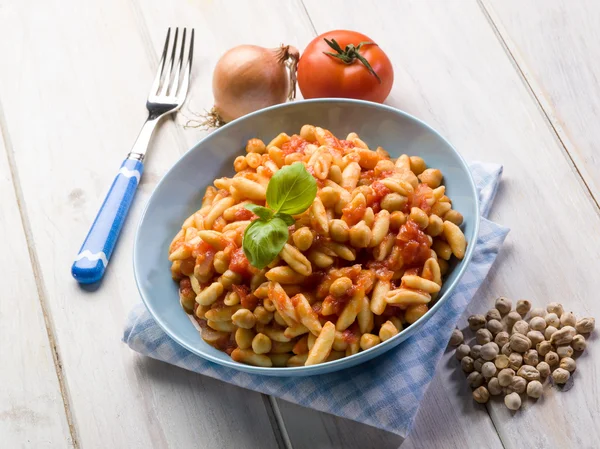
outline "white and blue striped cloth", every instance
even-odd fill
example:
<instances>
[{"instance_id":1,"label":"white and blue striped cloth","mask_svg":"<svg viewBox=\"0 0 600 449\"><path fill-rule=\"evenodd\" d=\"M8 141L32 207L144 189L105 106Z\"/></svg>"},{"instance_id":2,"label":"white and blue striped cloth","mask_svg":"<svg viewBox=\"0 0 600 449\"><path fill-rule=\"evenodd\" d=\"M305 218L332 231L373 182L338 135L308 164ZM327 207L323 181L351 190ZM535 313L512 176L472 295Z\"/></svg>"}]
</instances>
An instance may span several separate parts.
<instances>
[{"instance_id":1,"label":"white and blue striped cloth","mask_svg":"<svg viewBox=\"0 0 600 449\"><path fill-rule=\"evenodd\" d=\"M360 422L404 436L408 434L424 394L434 375L435 370L457 321L487 275L509 230L486 219L495 195L502 171L501 165L473 163L470 167L479 191L482 215L480 231L473 257L468 270L449 299L414 336L369 363L333 373L301 378L282 378L252 375L209 362L189 352L170 339L153 319L142 304L135 307L129 315L123 339L133 350L156 359L239 386L270 395L307 407Z\"/></svg>"}]
</instances>

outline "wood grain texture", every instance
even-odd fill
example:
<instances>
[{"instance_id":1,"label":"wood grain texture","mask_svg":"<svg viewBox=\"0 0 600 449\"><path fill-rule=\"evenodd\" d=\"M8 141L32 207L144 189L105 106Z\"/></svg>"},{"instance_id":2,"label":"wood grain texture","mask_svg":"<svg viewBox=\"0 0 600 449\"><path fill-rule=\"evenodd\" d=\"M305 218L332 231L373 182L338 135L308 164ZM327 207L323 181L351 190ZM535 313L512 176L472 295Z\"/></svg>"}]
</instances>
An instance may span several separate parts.
<instances>
[{"instance_id":1,"label":"wood grain texture","mask_svg":"<svg viewBox=\"0 0 600 449\"><path fill-rule=\"evenodd\" d=\"M433 9L430 2L388 1L374 3L357 14L332 14L349 7L340 1L327 3L328 13L324 13L322 1L304 0L307 10L318 33L337 28L358 29L379 43L395 64L395 85L387 103L412 113L434 126L468 159L502 163L505 168L504 179L490 218L513 228L505 247L481 292L473 301L471 310L486 310L497 295L504 294L515 298L526 297L538 304L560 301L578 314L600 316L600 304L594 299L600 286L600 280L590 274L600 262L600 241L592 237L600 232L600 221L597 208L541 110L476 2L436 2ZM597 380L600 364L597 344L592 344L589 353L581 357L573 389L563 394L551 388L539 404L529 404L513 417L502 403L493 402L488 408L505 447L592 447L599 439L597 427L600 405ZM483 410L474 406L468 390L446 380L459 366L449 356L439 366L437 376L417 418L414 430L403 445L449 447L482 446L471 442L472 438L493 441L495 431L489 422L474 426L472 422ZM447 439L438 428L448 423ZM353 439L350 425L346 440Z\"/></svg>"},{"instance_id":2,"label":"wood grain texture","mask_svg":"<svg viewBox=\"0 0 600 449\"><path fill-rule=\"evenodd\" d=\"M2 132L3 115L0 111L0 203L2 207L2 216L0 220L0 245L4 254L0 259L0 289L2 296L0 303L0 351L2 362L0 370L0 434L2 447L19 448L68 448L73 446L48 336L31 265L7 156L9 137Z\"/></svg>"},{"instance_id":3,"label":"wood grain texture","mask_svg":"<svg viewBox=\"0 0 600 449\"><path fill-rule=\"evenodd\" d=\"M597 57L600 50L600 31L597 25L600 20L600 3L593 0L582 0L574 2L566 0L551 0L543 2L543 8L536 0L481 0L482 4L519 69L565 148L574 162L597 202L600 202L600 157L597 151L597 144L600 138L600 130L597 125L600 118L600 65Z\"/></svg>"},{"instance_id":4,"label":"wood grain texture","mask_svg":"<svg viewBox=\"0 0 600 449\"><path fill-rule=\"evenodd\" d=\"M198 130L183 131L180 125L166 120L153 143L141 185L104 280L96 290L82 288L70 277L69 267L124 156L128 151L145 116L144 103L156 68L167 25L196 26L197 51L192 85L203 101L188 103L192 107L210 106L210 67L221 53L235 43L248 41L257 30L263 30L263 43L275 46L296 30L285 23L290 12L284 7L279 10L280 20L264 16L254 3L230 8L226 2L178 2L176 7L169 3L124 2L113 0L91 4L74 1L26 1L3 4L0 10L0 30L12 39L0 39L0 52L13 67L0 69L0 98L13 144L28 218L32 232L33 249L39 262L40 279L55 325L57 343L81 448L198 447L274 448L278 446L263 396L135 355L120 341L126 316L132 305L140 300L132 275L131 248L136 224L150 192L164 171L204 133ZM255 29L241 27L246 22L255 24ZM220 41L221 36L238 36L229 40Z\"/></svg>"}]
</instances>

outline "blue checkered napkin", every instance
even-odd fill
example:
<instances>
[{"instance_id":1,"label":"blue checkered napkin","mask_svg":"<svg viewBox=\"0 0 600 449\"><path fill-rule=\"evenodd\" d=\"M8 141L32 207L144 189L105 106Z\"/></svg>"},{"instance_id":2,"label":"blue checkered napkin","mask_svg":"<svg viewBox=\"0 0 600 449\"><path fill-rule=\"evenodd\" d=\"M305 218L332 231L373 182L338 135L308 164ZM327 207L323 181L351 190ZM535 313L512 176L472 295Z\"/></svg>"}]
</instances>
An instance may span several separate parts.
<instances>
[{"instance_id":1,"label":"blue checkered napkin","mask_svg":"<svg viewBox=\"0 0 600 449\"><path fill-rule=\"evenodd\" d=\"M153 319L141 303L130 312L123 339L133 350L156 359L239 386L278 397L297 404L360 422L404 436L408 434L422 398L434 375L435 368L445 348L457 321L487 275L509 230L486 219L495 195L502 171L502 166L474 162L470 167L479 191L482 215L480 232L471 264L450 298L415 335L370 363L329 374L299 378L279 378L247 374L209 362L189 352L170 339Z\"/></svg>"}]
</instances>

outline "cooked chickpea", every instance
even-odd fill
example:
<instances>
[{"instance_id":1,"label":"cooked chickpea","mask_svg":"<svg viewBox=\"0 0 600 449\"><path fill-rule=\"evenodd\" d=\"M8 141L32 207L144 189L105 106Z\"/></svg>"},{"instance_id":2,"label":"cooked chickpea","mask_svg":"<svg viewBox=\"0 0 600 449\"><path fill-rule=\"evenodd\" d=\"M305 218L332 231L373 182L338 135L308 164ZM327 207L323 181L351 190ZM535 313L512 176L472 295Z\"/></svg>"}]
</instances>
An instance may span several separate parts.
<instances>
[{"instance_id":1,"label":"cooked chickpea","mask_svg":"<svg viewBox=\"0 0 600 449\"><path fill-rule=\"evenodd\" d=\"M496 366L494 362L488 361L489 362L485 362L482 366L481 372L486 379L495 376L497 370Z\"/></svg>"},{"instance_id":2,"label":"cooked chickpea","mask_svg":"<svg viewBox=\"0 0 600 449\"><path fill-rule=\"evenodd\" d=\"M568 326L575 327L577 321L575 315L571 312L564 312L560 317L560 323L561 327Z\"/></svg>"},{"instance_id":3,"label":"cooked chickpea","mask_svg":"<svg viewBox=\"0 0 600 449\"><path fill-rule=\"evenodd\" d=\"M477 344L478 345L474 345L471 347L469 355L474 359L476 359L480 357L481 349L482 346Z\"/></svg>"},{"instance_id":4,"label":"cooked chickpea","mask_svg":"<svg viewBox=\"0 0 600 449\"><path fill-rule=\"evenodd\" d=\"M549 364L544 361L537 363L536 368L542 378L545 378L549 376L551 371Z\"/></svg>"},{"instance_id":5,"label":"cooked chickpea","mask_svg":"<svg viewBox=\"0 0 600 449\"><path fill-rule=\"evenodd\" d=\"M271 351L272 343L270 338L264 334L259 333L252 339L252 350L257 354L265 354Z\"/></svg>"},{"instance_id":6,"label":"cooked chickpea","mask_svg":"<svg viewBox=\"0 0 600 449\"><path fill-rule=\"evenodd\" d=\"M422 183L426 184L433 189L439 187L442 181L442 172L438 169L426 169L417 177Z\"/></svg>"},{"instance_id":7,"label":"cooked chickpea","mask_svg":"<svg viewBox=\"0 0 600 449\"><path fill-rule=\"evenodd\" d=\"M487 386L488 392L492 395L498 395L502 393L502 388L500 385L497 377L492 377L494 378L489 379Z\"/></svg>"},{"instance_id":8,"label":"cooked chickpea","mask_svg":"<svg viewBox=\"0 0 600 449\"><path fill-rule=\"evenodd\" d=\"M475 390L473 392L473 397L475 401L481 404L488 402L489 398L490 395L488 391L484 386L480 386Z\"/></svg>"},{"instance_id":9,"label":"cooked chickpea","mask_svg":"<svg viewBox=\"0 0 600 449\"><path fill-rule=\"evenodd\" d=\"M577 321L575 327L578 333L583 334L587 334L592 333L595 327L595 319L591 317L587 317L581 319Z\"/></svg>"},{"instance_id":10,"label":"cooked chickpea","mask_svg":"<svg viewBox=\"0 0 600 449\"><path fill-rule=\"evenodd\" d=\"M491 309L487 312L485 317L486 319L486 321L494 320L501 321L502 317L498 309L492 308L494 309Z\"/></svg>"},{"instance_id":11,"label":"cooked chickpea","mask_svg":"<svg viewBox=\"0 0 600 449\"><path fill-rule=\"evenodd\" d=\"M240 328L248 329L252 329L255 325L257 320L254 314L250 310L246 309L239 309L233 314L231 318L234 325Z\"/></svg>"},{"instance_id":12,"label":"cooked chickpea","mask_svg":"<svg viewBox=\"0 0 600 449\"><path fill-rule=\"evenodd\" d=\"M426 313L427 313L429 309L427 304L415 304L417 305L412 305L407 308L405 312L404 317L405 321L409 324L413 324Z\"/></svg>"},{"instance_id":13,"label":"cooked chickpea","mask_svg":"<svg viewBox=\"0 0 600 449\"><path fill-rule=\"evenodd\" d=\"M507 408L513 411L514 411L518 410L521 406L521 399L518 393L514 392L511 393L505 396L504 401Z\"/></svg>"},{"instance_id":14,"label":"cooked chickpea","mask_svg":"<svg viewBox=\"0 0 600 449\"><path fill-rule=\"evenodd\" d=\"M530 310L531 309L531 305L530 301L526 300L518 300L517 303L516 307L516 311L522 316L526 315Z\"/></svg>"},{"instance_id":15,"label":"cooked chickpea","mask_svg":"<svg viewBox=\"0 0 600 449\"><path fill-rule=\"evenodd\" d=\"M393 231L397 232L400 228L400 227L406 223L407 219L406 215L403 212L399 211L395 211L390 214L390 230ZM428 234L431 235L433 234Z\"/></svg>"},{"instance_id":16,"label":"cooked chickpea","mask_svg":"<svg viewBox=\"0 0 600 449\"><path fill-rule=\"evenodd\" d=\"M350 278L344 276L337 279L332 283L329 289L329 293L334 296L339 298L346 294L351 287L353 286L352 281Z\"/></svg>"},{"instance_id":17,"label":"cooked chickpea","mask_svg":"<svg viewBox=\"0 0 600 449\"><path fill-rule=\"evenodd\" d=\"M576 351L580 352L585 350L587 345L587 344L583 335L577 334L573 339L571 343L572 348Z\"/></svg>"},{"instance_id":18,"label":"cooked chickpea","mask_svg":"<svg viewBox=\"0 0 600 449\"><path fill-rule=\"evenodd\" d=\"M557 353L553 351L549 351L545 356L545 362L549 364L552 367L558 365L560 360Z\"/></svg>"},{"instance_id":19,"label":"cooked chickpea","mask_svg":"<svg viewBox=\"0 0 600 449\"><path fill-rule=\"evenodd\" d=\"M529 325L526 321L522 320L520 320L515 323L514 323L512 331L514 333L519 333L525 335L528 333L529 329Z\"/></svg>"},{"instance_id":20,"label":"cooked chickpea","mask_svg":"<svg viewBox=\"0 0 600 449\"><path fill-rule=\"evenodd\" d=\"M349 237L349 228L348 224L344 221L340 219L334 219L329 223L330 229L329 229L332 240L340 243L344 243L348 241Z\"/></svg>"},{"instance_id":21,"label":"cooked chickpea","mask_svg":"<svg viewBox=\"0 0 600 449\"><path fill-rule=\"evenodd\" d=\"M410 159L410 168L412 172L416 175L420 175L426 168L426 164L424 160L420 157L416 156L412 156L408 159Z\"/></svg>"},{"instance_id":22,"label":"cooked chickpea","mask_svg":"<svg viewBox=\"0 0 600 449\"><path fill-rule=\"evenodd\" d=\"M532 398L536 399L541 397L543 393L543 386L541 382L536 380L532 381L527 384L527 395Z\"/></svg>"},{"instance_id":23,"label":"cooked chickpea","mask_svg":"<svg viewBox=\"0 0 600 449\"><path fill-rule=\"evenodd\" d=\"M528 332L527 331L527 336L530 340L532 342L532 346L536 346L540 342L544 341L544 336L540 331L532 330Z\"/></svg>"},{"instance_id":24,"label":"cooked chickpea","mask_svg":"<svg viewBox=\"0 0 600 449\"><path fill-rule=\"evenodd\" d=\"M488 321L487 320L486 328L491 332L492 336L496 336L499 333L504 330L504 325L499 320L493 319Z\"/></svg>"},{"instance_id":25,"label":"cooked chickpea","mask_svg":"<svg viewBox=\"0 0 600 449\"><path fill-rule=\"evenodd\" d=\"M517 370L522 366L523 360L523 356L517 352L513 352L508 356L509 362L509 368L510 368L516 371Z\"/></svg>"},{"instance_id":26,"label":"cooked chickpea","mask_svg":"<svg viewBox=\"0 0 600 449\"><path fill-rule=\"evenodd\" d=\"M564 310L562 304L554 302L552 302L547 305L546 309L549 315L550 314L554 313L559 319L562 314ZM557 327L559 326L554 325Z\"/></svg>"},{"instance_id":27,"label":"cooked chickpea","mask_svg":"<svg viewBox=\"0 0 600 449\"><path fill-rule=\"evenodd\" d=\"M495 308L501 313L499 314L505 315L511 311L512 305L512 301L508 298L504 297L501 297L497 298L495 304Z\"/></svg>"},{"instance_id":28,"label":"cooked chickpea","mask_svg":"<svg viewBox=\"0 0 600 449\"><path fill-rule=\"evenodd\" d=\"M532 308L529 313L530 318L537 317L544 317L546 313L544 309L540 307L536 307L538 308Z\"/></svg>"},{"instance_id":29,"label":"cooked chickpea","mask_svg":"<svg viewBox=\"0 0 600 449\"><path fill-rule=\"evenodd\" d=\"M249 153L257 153L261 154L265 153L266 149L266 147L264 143L261 139L255 138L251 138L253 139L248 140L246 147L246 152Z\"/></svg>"},{"instance_id":30,"label":"cooked chickpea","mask_svg":"<svg viewBox=\"0 0 600 449\"><path fill-rule=\"evenodd\" d=\"M452 209L445 213L443 217L444 221L448 221L453 223L458 226L459 226L463 223L464 219L463 215L459 212L455 210Z\"/></svg>"},{"instance_id":31,"label":"cooked chickpea","mask_svg":"<svg viewBox=\"0 0 600 449\"><path fill-rule=\"evenodd\" d=\"M558 355L561 359L572 356L574 352L572 346L568 345L564 345L556 347L556 351Z\"/></svg>"},{"instance_id":32,"label":"cooked chickpea","mask_svg":"<svg viewBox=\"0 0 600 449\"><path fill-rule=\"evenodd\" d=\"M295 231L292 235L292 239L297 249L301 251L307 251L312 245L314 236L309 227L301 227Z\"/></svg>"},{"instance_id":33,"label":"cooked chickpea","mask_svg":"<svg viewBox=\"0 0 600 449\"><path fill-rule=\"evenodd\" d=\"M474 331L474 332L484 327L486 323L485 317L482 315L472 315L468 317L468 321L470 330Z\"/></svg>"},{"instance_id":34,"label":"cooked chickpea","mask_svg":"<svg viewBox=\"0 0 600 449\"><path fill-rule=\"evenodd\" d=\"M238 328L235 333L235 339L236 343L240 349L248 349L251 347L253 339L255 334L253 330L241 328Z\"/></svg>"},{"instance_id":35,"label":"cooked chickpea","mask_svg":"<svg viewBox=\"0 0 600 449\"><path fill-rule=\"evenodd\" d=\"M507 387L507 393L516 393L520 394L525 392L527 384L527 380L522 377L518 376L514 376L511 380L511 382Z\"/></svg>"},{"instance_id":36,"label":"cooked chickpea","mask_svg":"<svg viewBox=\"0 0 600 449\"><path fill-rule=\"evenodd\" d=\"M471 348L466 344L462 344L456 349L455 354L457 359L460 360L467 356L471 353Z\"/></svg>"},{"instance_id":37,"label":"cooked chickpea","mask_svg":"<svg viewBox=\"0 0 600 449\"><path fill-rule=\"evenodd\" d=\"M306 124L302 126L300 132L300 136L304 139L310 142L316 142L317 140L315 132L316 130L315 126Z\"/></svg>"},{"instance_id":38,"label":"cooked chickpea","mask_svg":"<svg viewBox=\"0 0 600 449\"><path fill-rule=\"evenodd\" d=\"M471 373L474 369L474 361L471 357L467 356L461 360L461 366L462 370L466 373Z\"/></svg>"},{"instance_id":39,"label":"cooked chickpea","mask_svg":"<svg viewBox=\"0 0 600 449\"><path fill-rule=\"evenodd\" d=\"M570 357L565 357L561 359L559 367L569 372L573 372L576 368L576 364L575 360Z\"/></svg>"},{"instance_id":40,"label":"cooked chickpea","mask_svg":"<svg viewBox=\"0 0 600 449\"><path fill-rule=\"evenodd\" d=\"M491 342L493 338L492 333L487 329L484 328L477 330L475 337L478 344L483 345L484 345Z\"/></svg>"},{"instance_id":41,"label":"cooked chickpea","mask_svg":"<svg viewBox=\"0 0 600 449\"><path fill-rule=\"evenodd\" d=\"M534 330L542 332L546 329L547 325L547 324L544 318L539 316L534 316L536 317L531 318L529 322L529 325L532 330Z\"/></svg>"},{"instance_id":42,"label":"cooked chickpea","mask_svg":"<svg viewBox=\"0 0 600 449\"><path fill-rule=\"evenodd\" d=\"M443 221L438 215L433 214L428 217L428 224L425 230L427 234L433 237L439 236L443 231Z\"/></svg>"},{"instance_id":43,"label":"cooked chickpea","mask_svg":"<svg viewBox=\"0 0 600 449\"><path fill-rule=\"evenodd\" d=\"M548 326L544 331L544 335L545 339L549 341L554 333L558 330L556 327L552 326Z\"/></svg>"},{"instance_id":44,"label":"cooked chickpea","mask_svg":"<svg viewBox=\"0 0 600 449\"><path fill-rule=\"evenodd\" d=\"M368 227L364 221L360 221L359 223L352 227L349 231L350 244L355 248L367 248L371 240L372 236L372 230Z\"/></svg>"},{"instance_id":45,"label":"cooked chickpea","mask_svg":"<svg viewBox=\"0 0 600 449\"><path fill-rule=\"evenodd\" d=\"M428 228L429 223L429 217L424 211L417 207L412 207L410 212L409 219L413 221L422 229Z\"/></svg>"},{"instance_id":46,"label":"cooked chickpea","mask_svg":"<svg viewBox=\"0 0 600 449\"><path fill-rule=\"evenodd\" d=\"M251 153L247 154L246 159L247 164L250 168L255 169L261 165L262 159L261 155L256 153Z\"/></svg>"},{"instance_id":47,"label":"cooked chickpea","mask_svg":"<svg viewBox=\"0 0 600 449\"><path fill-rule=\"evenodd\" d=\"M547 326L553 326L557 328L560 326L560 321L558 315L555 313L547 313L544 318Z\"/></svg>"},{"instance_id":48,"label":"cooked chickpea","mask_svg":"<svg viewBox=\"0 0 600 449\"><path fill-rule=\"evenodd\" d=\"M389 212L400 211L403 209L407 202L407 197L406 197L394 192L388 194L381 200L380 204L382 208L389 211Z\"/></svg>"},{"instance_id":49,"label":"cooked chickpea","mask_svg":"<svg viewBox=\"0 0 600 449\"><path fill-rule=\"evenodd\" d=\"M570 376L570 372L563 368L556 368L552 373L552 378L556 384L564 384L569 380Z\"/></svg>"},{"instance_id":50,"label":"cooked chickpea","mask_svg":"<svg viewBox=\"0 0 600 449\"><path fill-rule=\"evenodd\" d=\"M504 347L509 341L509 336L508 332L504 331L502 331L497 333L494 339L494 340L499 346L500 347Z\"/></svg>"},{"instance_id":51,"label":"cooked chickpea","mask_svg":"<svg viewBox=\"0 0 600 449\"><path fill-rule=\"evenodd\" d=\"M245 156L238 156L234 161L233 166L234 164L234 170L237 172L243 171L243 170L247 169L247 164Z\"/></svg>"},{"instance_id":52,"label":"cooked chickpea","mask_svg":"<svg viewBox=\"0 0 600 449\"><path fill-rule=\"evenodd\" d=\"M517 312L516 311L512 311L507 314L506 319L506 323L510 329L516 323L522 319L521 315Z\"/></svg>"},{"instance_id":53,"label":"cooked chickpea","mask_svg":"<svg viewBox=\"0 0 600 449\"><path fill-rule=\"evenodd\" d=\"M483 376L478 372L476 371L472 371L467 377L467 382L471 388L477 388L481 386L483 384L484 380Z\"/></svg>"},{"instance_id":54,"label":"cooked chickpea","mask_svg":"<svg viewBox=\"0 0 600 449\"><path fill-rule=\"evenodd\" d=\"M550 342L545 340L536 345L536 351L537 349L539 355L543 357L550 352L553 348Z\"/></svg>"},{"instance_id":55,"label":"cooked chickpea","mask_svg":"<svg viewBox=\"0 0 600 449\"><path fill-rule=\"evenodd\" d=\"M509 357L503 354L500 354L495 358L494 363L497 369L503 369L509 367Z\"/></svg>"},{"instance_id":56,"label":"cooked chickpea","mask_svg":"<svg viewBox=\"0 0 600 449\"><path fill-rule=\"evenodd\" d=\"M511 382L515 374L515 370L508 368L507 368L500 370L497 377L500 385L500 386L505 387L507 387Z\"/></svg>"},{"instance_id":57,"label":"cooked chickpea","mask_svg":"<svg viewBox=\"0 0 600 449\"><path fill-rule=\"evenodd\" d=\"M450 338L449 343L452 346L457 346L461 344L464 340L464 338L463 334L458 328L454 329Z\"/></svg>"},{"instance_id":58,"label":"cooked chickpea","mask_svg":"<svg viewBox=\"0 0 600 449\"><path fill-rule=\"evenodd\" d=\"M381 343L381 340L379 336L372 334L366 333L361 335L360 342L360 348L363 350L367 350Z\"/></svg>"},{"instance_id":59,"label":"cooked chickpea","mask_svg":"<svg viewBox=\"0 0 600 449\"><path fill-rule=\"evenodd\" d=\"M493 342L490 342L483 345L482 344L481 353L481 357L485 360L493 360L497 356L499 352L499 348L497 344Z\"/></svg>"},{"instance_id":60,"label":"cooked chickpea","mask_svg":"<svg viewBox=\"0 0 600 449\"><path fill-rule=\"evenodd\" d=\"M270 323L274 316L273 312L269 311L268 311L262 306L257 306L253 312L257 322L259 323L266 324Z\"/></svg>"},{"instance_id":61,"label":"cooked chickpea","mask_svg":"<svg viewBox=\"0 0 600 449\"><path fill-rule=\"evenodd\" d=\"M381 341L385 341L391 338L397 334L398 334L398 330L391 321L387 320L381 327L379 332L379 336L381 340ZM461 362L462 364L462 359Z\"/></svg>"}]
</instances>

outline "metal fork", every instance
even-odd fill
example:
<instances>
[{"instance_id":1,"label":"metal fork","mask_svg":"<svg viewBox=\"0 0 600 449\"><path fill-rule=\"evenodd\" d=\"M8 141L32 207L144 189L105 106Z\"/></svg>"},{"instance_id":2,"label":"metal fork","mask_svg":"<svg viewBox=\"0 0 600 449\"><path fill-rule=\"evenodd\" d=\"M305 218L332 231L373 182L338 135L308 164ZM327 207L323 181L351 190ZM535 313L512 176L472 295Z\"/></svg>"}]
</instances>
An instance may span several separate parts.
<instances>
[{"instance_id":1,"label":"metal fork","mask_svg":"<svg viewBox=\"0 0 600 449\"><path fill-rule=\"evenodd\" d=\"M185 68L184 62L187 40L187 29L183 29L182 38L179 43L179 28L175 29L174 38L167 69L165 70L170 44L171 28L169 28L158 69L146 104L149 114L131 150L124 161L102 205L72 266L72 275L79 283L86 284L99 281L103 276L138 186L143 172L143 163L153 131L161 118L178 110L184 103L188 89L192 64L194 40L194 29L191 30ZM174 61L179 47L179 57L176 65Z\"/></svg>"}]
</instances>

